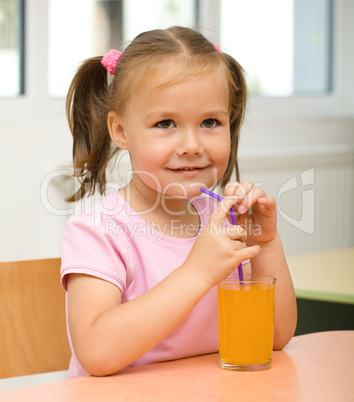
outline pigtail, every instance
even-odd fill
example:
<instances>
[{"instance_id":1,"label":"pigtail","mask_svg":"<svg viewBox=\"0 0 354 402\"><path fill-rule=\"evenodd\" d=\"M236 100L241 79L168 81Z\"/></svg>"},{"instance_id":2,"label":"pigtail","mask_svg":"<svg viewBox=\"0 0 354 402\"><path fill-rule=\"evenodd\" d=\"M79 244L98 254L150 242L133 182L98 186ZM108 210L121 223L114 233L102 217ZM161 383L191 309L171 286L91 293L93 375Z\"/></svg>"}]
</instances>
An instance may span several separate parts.
<instances>
[{"instance_id":1,"label":"pigtail","mask_svg":"<svg viewBox=\"0 0 354 402\"><path fill-rule=\"evenodd\" d=\"M80 184L79 190L65 201L72 202L78 201L88 194L94 194L97 185L101 194L104 193L106 182L106 168L109 161L113 155L119 149L112 150L112 144L107 125L107 109L106 102L108 87L107 69L101 64L102 57L95 57L87 60L82 63L71 83L68 93L66 103L66 111L70 129L73 136L73 165L74 171L73 176L77 178Z\"/></svg>"},{"instance_id":2,"label":"pigtail","mask_svg":"<svg viewBox=\"0 0 354 402\"><path fill-rule=\"evenodd\" d=\"M235 172L237 182L240 178L237 155L238 149L238 142L241 129L245 117L248 95L247 86L243 68L241 66L236 60L223 52L223 56L226 60L227 66L232 78L233 84L233 94L231 97L232 104L231 105L230 123L231 145L231 149L229 161L227 169L224 175L218 184L224 189L226 185L231 178L233 172Z\"/></svg>"}]
</instances>

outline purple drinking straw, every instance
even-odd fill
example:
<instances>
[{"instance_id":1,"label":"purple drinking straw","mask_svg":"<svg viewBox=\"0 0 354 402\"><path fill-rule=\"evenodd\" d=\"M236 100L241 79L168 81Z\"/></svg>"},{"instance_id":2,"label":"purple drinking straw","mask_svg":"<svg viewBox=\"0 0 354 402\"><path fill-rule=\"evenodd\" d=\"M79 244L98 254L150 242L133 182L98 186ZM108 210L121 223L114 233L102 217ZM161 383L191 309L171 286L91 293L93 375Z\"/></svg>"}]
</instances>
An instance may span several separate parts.
<instances>
[{"instance_id":1,"label":"purple drinking straw","mask_svg":"<svg viewBox=\"0 0 354 402\"><path fill-rule=\"evenodd\" d=\"M200 188L200 191L218 200L218 201L222 201L223 199L223 197L211 191L204 188ZM231 220L233 225L236 225L236 221L234 207L232 206L230 210ZM244 280L242 266L242 262L238 267L238 272L240 281L243 282Z\"/></svg>"}]
</instances>

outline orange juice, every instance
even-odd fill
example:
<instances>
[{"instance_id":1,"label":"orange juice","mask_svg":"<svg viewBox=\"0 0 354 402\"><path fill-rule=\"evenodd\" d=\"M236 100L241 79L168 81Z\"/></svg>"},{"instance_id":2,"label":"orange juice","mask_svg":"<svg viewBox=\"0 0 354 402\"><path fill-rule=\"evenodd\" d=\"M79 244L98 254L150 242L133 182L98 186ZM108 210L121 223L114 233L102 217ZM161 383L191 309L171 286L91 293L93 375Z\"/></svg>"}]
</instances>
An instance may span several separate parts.
<instances>
[{"instance_id":1,"label":"orange juice","mask_svg":"<svg viewBox=\"0 0 354 402\"><path fill-rule=\"evenodd\" d=\"M219 284L218 291L219 338L219 352L221 365L231 366L222 368L226 368L243 369L232 367L233 366L255 366L253 370L262 369L256 367L264 365L270 367L273 345L274 315L274 304L275 282L274 278L266 277L257 277L260 278L267 278L268 282L258 280L250 282L246 275L243 285L237 281L235 282L226 280Z\"/></svg>"}]
</instances>

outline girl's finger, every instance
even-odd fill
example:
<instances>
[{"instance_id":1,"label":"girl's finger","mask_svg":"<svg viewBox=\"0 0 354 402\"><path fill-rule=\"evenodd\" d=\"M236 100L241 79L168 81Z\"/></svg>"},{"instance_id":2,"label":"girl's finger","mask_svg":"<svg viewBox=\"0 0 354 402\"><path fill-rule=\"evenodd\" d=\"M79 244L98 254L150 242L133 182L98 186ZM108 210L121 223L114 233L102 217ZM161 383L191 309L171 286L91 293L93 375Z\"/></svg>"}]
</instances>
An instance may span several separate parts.
<instances>
[{"instance_id":1,"label":"girl's finger","mask_svg":"<svg viewBox=\"0 0 354 402\"><path fill-rule=\"evenodd\" d=\"M219 226L223 225L226 218L232 206L234 206L237 202L238 201L237 197L226 197L221 201L219 202L213 213L210 218L210 221L212 221L218 226Z\"/></svg>"},{"instance_id":2,"label":"girl's finger","mask_svg":"<svg viewBox=\"0 0 354 402\"><path fill-rule=\"evenodd\" d=\"M252 191L255 186L252 182L245 180L240 183L236 181L232 181L227 184L225 188L224 194L226 195L226 194L230 196L237 196L239 200L239 205L243 201L246 196Z\"/></svg>"},{"instance_id":3,"label":"girl's finger","mask_svg":"<svg viewBox=\"0 0 354 402\"><path fill-rule=\"evenodd\" d=\"M226 229L226 233L231 240L238 240L241 242L245 242L247 238L247 236L246 232L241 226L235 225L229 225Z\"/></svg>"},{"instance_id":4,"label":"girl's finger","mask_svg":"<svg viewBox=\"0 0 354 402\"><path fill-rule=\"evenodd\" d=\"M256 246L247 247L237 250L237 255L239 258L239 263L240 263L246 260L251 259L255 257L260 253L261 249L258 245Z\"/></svg>"},{"instance_id":5,"label":"girl's finger","mask_svg":"<svg viewBox=\"0 0 354 402\"><path fill-rule=\"evenodd\" d=\"M267 209L271 210L275 208L276 206L276 200L271 196L265 196L258 199L258 203L265 206Z\"/></svg>"},{"instance_id":6,"label":"girl's finger","mask_svg":"<svg viewBox=\"0 0 354 402\"><path fill-rule=\"evenodd\" d=\"M224 192L225 195L234 196L236 196L241 200L245 197L247 193L251 190L254 185L251 182L247 181L243 181L240 183L236 181L230 181L226 186Z\"/></svg>"},{"instance_id":7,"label":"girl's finger","mask_svg":"<svg viewBox=\"0 0 354 402\"><path fill-rule=\"evenodd\" d=\"M265 194L263 190L259 188L254 186L246 195L243 199L239 204L237 210L240 214L243 214L251 208L260 198L264 198Z\"/></svg>"},{"instance_id":8,"label":"girl's finger","mask_svg":"<svg viewBox=\"0 0 354 402\"><path fill-rule=\"evenodd\" d=\"M229 181L225 187L224 192L224 196L234 196L236 191L236 189L240 184L239 182L235 181Z\"/></svg>"}]
</instances>

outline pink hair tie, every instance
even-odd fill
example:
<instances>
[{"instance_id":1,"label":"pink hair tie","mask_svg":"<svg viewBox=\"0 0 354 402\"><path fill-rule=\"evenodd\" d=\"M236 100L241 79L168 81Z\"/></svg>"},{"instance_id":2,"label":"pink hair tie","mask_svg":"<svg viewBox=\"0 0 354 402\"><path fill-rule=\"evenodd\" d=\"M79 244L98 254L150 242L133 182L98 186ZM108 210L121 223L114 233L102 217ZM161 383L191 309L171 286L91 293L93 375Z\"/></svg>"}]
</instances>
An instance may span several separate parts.
<instances>
[{"instance_id":1,"label":"pink hair tie","mask_svg":"<svg viewBox=\"0 0 354 402\"><path fill-rule=\"evenodd\" d=\"M220 47L216 44L213 45L215 49L221 53L221 51Z\"/></svg>"},{"instance_id":2,"label":"pink hair tie","mask_svg":"<svg viewBox=\"0 0 354 402\"><path fill-rule=\"evenodd\" d=\"M121 59L122 52L119 51L112 48L109 52L104 55L102 59L101 64L106 68L110 75L114 75L115 69L116 66L119 61L120 57Z\"/></svg>"}]
</instances>

